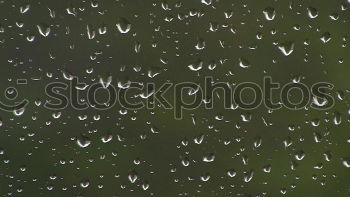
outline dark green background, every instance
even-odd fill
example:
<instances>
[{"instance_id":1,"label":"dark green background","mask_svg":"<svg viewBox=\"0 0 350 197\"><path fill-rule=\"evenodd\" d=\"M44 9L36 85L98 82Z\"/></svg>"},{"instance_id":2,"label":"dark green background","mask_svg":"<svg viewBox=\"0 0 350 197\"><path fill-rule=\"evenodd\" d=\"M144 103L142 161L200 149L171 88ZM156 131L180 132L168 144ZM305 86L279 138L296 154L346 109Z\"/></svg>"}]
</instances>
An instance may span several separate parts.
<instances>
[{"instance_id":1,"label":"dark green background","mask_svg":"<svg viewBox=\"0 0 350 197\"><path fill-rule=\"evenodd\" d=\"M22 115L17 117L10 113L1 111L0 146L3 152L0 156L0 196L116 196L120 197L161 196L283 196L280 188L286 188L285 196L349 196L350 171L341 162L350 157L348 100L350 51L348 45L350 10L346 1L330 0L299 0L289 1L249 0L245 1L213 0L211 5L205 5L198 0L164 1L132 0L106 1L18 1L2 0L0 4L0 44L1 92L10 86L16 87L19 93L18 100L26 98L31 102ZM274 81L284 84L299 76L302 82L309 85L322 80L336 85L332 94L336 97L336 105L329 111L320 111L309 109L294 111L283 109L270 113L263 107L249 111L223 109L223 99L215 98L215 108L207 111L204 107L184 112L183 120L175 120L173 111L158 107L153 110L129 110L124 116L118 111L123 110L119 105L108 111L89 110L79 111L69 108L59 111L63 114L57 119L52 118L53 111L34 105L34 101L45 102L48 98L44 93L45 84L59 80L68 84L61 73L69 73L83 82L90 84L111 75L114 85L131 81L163 83L188 81L202 83L206 76L212 76L215 80L233 83L254 82L261 84L264 76L272 76ZM285 57L275 45L292 41L295 45L292 55ZM126 35L118 32L116 25L121 18L130 22L131 30ZM264 19L263 10L269 7L275 8L276 16L271 22ZM91 146L80 148L75 141L83 136L91 140ZM49 26L51 30L47 38L39 34L37 25ZM192 72L187 65L203 61L203 70ZM319 16L313 19L308 17L308 6L317 9ZM238 66L239 58L249 60L251 67L244 69ZM215 153L215 160L210 163L203 162L202 157L210 153ZM293 156L301 150L306 154L303 160L297 162ZM198 50L194 47L201 38L207 44L203 50ZM244 182L245 173L252 170L255 174L250 182ZM97 33L94 39L88 40L87 25ZM331 33L331 40L324 44L320 39L325 32ZM201 145L195 144L192 140L202 133L205 137ZM127 177L131 173L137 173L138 180L131 184ZM336 112L342 117L341 125L335 125L333 121ZM16 79L28 79L28 85L16 85ZM293 144L285 149L282 141L291 138ZM102 144L101 137L112 135L113 140ZM254 149L254 140L260 137L263 145ZM230 169L235 169L237 175L231 179L226 173ZM241 114L253 116L249 122L242 122ZM99 35L97 29L102 26L107 28L107 34ZM29 4L31 9L22 15L19 9ZM327 150L333 155L328 163L323 155ZM185 157L191 161L187 168L180 163ZM88 188L82 188L79 184L87 180L91 183ZM200 176L210 174L210 181L202 182ZM322 136L321 142L315 143L314 132ZM141 44L140 53L134 53L135 43ZM271 165L271 173L265 173L262 169L267 165ZM340 16L336 22L329 17L336 12ZM145 192L141 187L146 181L150 186ZM35 35L35 41L29 42L25 37ZM314 120L319 120L319 126L315 127L310 124ZM217 64L214 70L207 69L209 64ZM231 18L226 19L224 12L233 13ZM160 74L152 78L148 77L148 72ZM243 164L242 157L249 158L248 165ZM322 170L313 167L320 163L324 164ZM49 9L55 11L55 18L50 17ZM77 12L75 16L68 14L66 9ZM292 161L298 164L295 170L291 170ZM2 94L1 99L4 103L14 102L6 100ZM255 39L258 33L262 34L262 40ZM141 72L135 72L134 67L141 67ZM210 24L218 28L210 32ZM263 119L270 122L270 127L264 124ZM139 165L134 164L135 158L141 161ZM295 127L294 131L287 130L289 126ZM292 26L299 26L300 30L294 30ZM182 145L181 141L188 142L187 146ZM85 71L93 69L91 75ZM224 118L216 121L216 116ZM15 25L23 23L21 28ZM152 130L160 131L156 135ZM98 115L100 120L93 120ZM141 135L147 136L143 141ZM85 116L85 120L78 119Z\"/></svg>"}]
</instances>

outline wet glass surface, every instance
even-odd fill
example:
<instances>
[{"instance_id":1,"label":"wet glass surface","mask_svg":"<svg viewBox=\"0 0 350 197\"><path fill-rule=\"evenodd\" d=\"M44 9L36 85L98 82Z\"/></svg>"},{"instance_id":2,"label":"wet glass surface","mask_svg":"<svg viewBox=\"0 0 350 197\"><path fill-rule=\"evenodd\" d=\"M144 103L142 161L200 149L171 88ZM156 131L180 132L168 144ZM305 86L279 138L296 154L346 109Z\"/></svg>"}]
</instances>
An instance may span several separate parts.
<instances>
[{"instance_id":1,"label":"wet glass surface","mask_svg":"<svg viewBox=\"0 0 350 197\"><path fill-rule=\"evenodd\" d=\"M7 106L16 106L26 99L28 104L17 109L0 110L0 196L99 196L103 197L178 196L210 197L215 196L350 196L350 167L349 98L350 52L348 44L350 25L350 3L346 1L317 0L269 1L184 0L174 1L123 0L87 1L18 1L0 0L0 101ZM189 82L205 87L208 76L213 82L222 82L234 88L245 81L263 87L264 78L269 77L282 87L286 84L304 84L309 87L322 81L334 85L329 94L334 99L333 105L326 109L312 108L323 104L312 95L305 101L309 104L297 110L286 107L271 110L265 105L244 109L234 103L224 104L228 92L215 91L210 99L199 99L200 105L184 106L192 101L199 89L186 89L181 96L172 88L163 95L173 107L168 108L158 100L150 100L162 85L168 83L174 85ZM122 105L123 98L117 96L116 103L109 102L111 86L119 92L124 90L126 100L133 104L141 102L146 105L140 108ZM286 92L295 104L306 96L297 91ZM69 98L67 106L58 106L59 94ZM248 89L241 98L247 102L256 98ZM271 98L277 104L280 94L277 89ZM48 84L55 84L57 89L48 92ZM98 84L95 94L91 95L92 84ZM50 102L57 108L48 108ZM81 104L89 101L87 107ZM175 117L181 110L181 117Z\"/></svg>"}]
</instances>

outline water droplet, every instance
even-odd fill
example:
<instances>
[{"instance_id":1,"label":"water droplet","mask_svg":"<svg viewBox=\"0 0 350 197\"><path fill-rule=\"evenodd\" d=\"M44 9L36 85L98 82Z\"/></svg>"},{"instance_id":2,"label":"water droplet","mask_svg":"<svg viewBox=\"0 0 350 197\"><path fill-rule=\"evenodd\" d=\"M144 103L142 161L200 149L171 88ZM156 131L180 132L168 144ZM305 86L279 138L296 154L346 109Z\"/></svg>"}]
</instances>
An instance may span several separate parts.
<instances>
[{"instance_id":1,"label":"water droplet","mask_svg":"<svg viewBox=\"0 0 350 197\"><path fill-rule=\"evenodd\" d=\"M286 43L282 43L278 45L278 49L281 51L284 56L288 56L293 53L294 49L294 42L284 42Z\"/></svg>"},{"instance_id":2,"label":"water droplet","mask_svg":"<svg viewBox=\"0 0 350 197\"><path fill-rule=\"evenodd\" d=\"M274 8L270 7L268 7L264 9L263 12L264 15L266 20L270 21L274 20L275 16L276 16L276 12Z\"/></svg>"},{"instance_id":3,"label":"water droplet","mask_svg":"<svg viewBox=\"0 0 350 197\"><path fill-rule=\"evenodd\" d=\"M40 34L44 37L45 37L49 36L50 32L51 31L50 26L49 26L45 24L40 24L42 25L37 25L38 30Z\"/></svg>"},{"instance_id":4,"label":"water droplet","mask_svg":"<svg viewBox=\"0 0 350 197\"><path fill-rule=\"evenodd\" d=\"M317 17L318 16L318 12L316 8L310 7L308 7L307 10L308 16L313 19Z\"/></svg>"},{"instance_id":5,"label":"water droplet","mask_svg":"<svg viewBox=\"0 0 350 197\"><path fill-rule=\"evenodd\" d=\"M131 29L131 24L127 19L123 18L119 18L118 23L116 25L117 28L120 33L124 34L128 33Z\"/></svg>"}]
</instances>

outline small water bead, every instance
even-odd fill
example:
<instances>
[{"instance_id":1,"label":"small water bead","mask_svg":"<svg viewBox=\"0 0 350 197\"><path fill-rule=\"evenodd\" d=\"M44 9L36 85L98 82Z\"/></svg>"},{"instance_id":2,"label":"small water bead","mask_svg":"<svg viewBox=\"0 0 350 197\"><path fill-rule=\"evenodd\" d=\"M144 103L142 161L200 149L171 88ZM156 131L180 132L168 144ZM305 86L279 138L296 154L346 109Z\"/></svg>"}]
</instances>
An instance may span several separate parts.
<instances>
[{"instance_id":1,"label":"small water bead","mask_svg":"<svg viewBox=\"0 0 350 197\"><path fill-rule=\"evenodd\" d=\"M86 148L86 147L90 146L91 142L91 141L88 137L82 136L80 138L79 136L76 140L77 145L82 148Z\"/></svg>"},{"instance_id":2,"label":"small water bead","mask_svg":"<svg viewBox=\"0 0 350 197\"><path fill-rule=\"evenodd\" d=\"M215 159L215 154L214 153L210 153L208 154L204 156L203 156L202 160L204 161L202 162L208 162L206 163L213 162Z\"/></svg>"},{"instance_id":3,"label":"small water bead","mask_svg":"<svg viewBox=\"0 0 350 197\"><path fill-rule=\"evenodd\" d=\"M331 13L333 14L329 15L330 18L335 21L339 19L339 14L337 13Z\"/></svg>"},{"instance_id":4,"label":"small water bead","mask_svg":"<svg viewBox=\"0 0 350 197\"><path fill-rule=\"evenodd\" d=\"M74 7L69 7L65 9L67 10L66 11L68 15L77 16L77 9Z\"/></svg>"},{"instance_id":5,"label":"small water bead","mask_svg":"<svg viewBox=\"0 0 350 197\"><path fill-rule=\"evenodd\" d=\"M131 27L132 27L130 22L127 19L123 18L119 18L119 19L116 25L117 28L120 33L124 34L128 33L131 29Z\"/></svg>"},{"instance_id":6,"label":"small water bead","mask_svg":"<svg viewBox=\"0 0 350 197\"><path fill-rule=\"evenodd\" d=\"M40 24L42 25L37 25L38 30L41 36L42 35L44 37L50 36L49 35L51 31L51 30L50 26L45 24Z\"/></svg>"},{"instance_id":7,"label":"small water bead","mask_svg":"<svg viewBox=\"0 0 350 197\"><path fill-rule=\"evenodd\" d=\"M294 50L294 42L290 41L289 42L285 42L278 45L278 49L281 51L284 56L288 56L292 54Z\"/></svg>"},{"instance_id":8,"label":"small water bead","mask_svg":"<svg viewBox=\"0 0 350 197\"><path fill-rule=\"evenodd\" d=\"M87 25L86 28L88 39L91 40L95 38L96 34L94 30L91 25Z\"/></svg>"},{"instance_id":9,"label":"small water bead","mask_svg":"<svg viewBox=\"0 0 350 197\"><path fill-rule=\"evenodd\" d=\"M350 168L350 159L346 158L344 159L343 157L342 162L343 166L347 167L345 168Z\"/></svg>"},{"instance_id":10,"label":"small water bead","mask_svg":"<svg viewBox=\"0 0 350 197\"><path fill-rule=\"evenodd\" d=\"M26 4L22 6L20 6L20 13L23 14L27 13L28 12L30 8L30 4Z\"/></svg>"},{"instance_id":11,"label":"small water bead","mask_svg":"<svg viewBox=\"0 0 350 197\"><path fill-rule=\"evenodd\" d=\"M111 141L113 138L113 136L111 135L105 135L107 136L103 136L102 135L101 140L103 143L107 143Z\"/></svg>"},{"instance_id":12,"label":"small water bead","mask_svg":"<svg viewBox=\"0 0 350 197\"><path fill-rule=\"evenodd\" d=\"M254 171L253 170L249 170L251 171L245 172L244 178L244 182L246 182L246 183L251 181L252 180L254 175Z\"/></svg>"},{"instance_id":13,"label":"small water bead","mask_svg":"<svg viewBox=\"0 0 350 197\"><path fill-rule=\"evenodd\" d=\"M104 89L106 89L111 85L113 78L111 75L109 76L105 77L107 78L100 77L99 80L100 83Z\"/></svg>"},{"instance_id":14,"label":"small water bead","mask_svg":"<svg viewBox=\"0 0 350 197\"><path fill-rule=\"evenodd\" d=\"M253 116L251 115L253 114L247 113L243 114L241 114L241 118L243 122L250 122L251 121Z\"/></svg>"},{"instance_id":15,"label":"small water bead","mask_svg":"<svg viewBox=\"0 0 350 197\"><path fill-rule=\"evenodd\" d=\"M313 19L317 17L318 16L318 12L316 8L310 7L307 8L307 13L310 18Z\"/></svg>"},{"instance_id":16,"label":"small water bead","mask_svg":"<svg viewBox=\"0 0 350 197\"><path fill-rule=\"evenodd\" d=\"M248 163L249 159L247 155L243 155L242 158L243 165L248 165ZM242 151L243 151L243 150L242 149Z\"/></svg>"},{"instance_id":17,"label":"small water bead","mask_svg":"<svg viewBox=\"0 0 350 197\"><path fill-rule=\"evenodd\" d=\"M297 31L299 31L301 28L301 26L297 24L293 26L293 29Z\"/></svg>"},{"instance_id":18,"label":"small water bead","mask_svg":"<svg viewBox=\"0 0 350 197\"><path fill-rule=\"evenodd\" d=\"M235 177L237 173L236 172L234 169L231 169L227 171L227 175L232 178L233 177Z\"/></svg>"},{"instance_id":19,"label":"small water bead","mask_svg":"<svg viewBox=\"0 0 350 197\"><path fill-rule=\"evenodd\" d=\"M210 177L209 173L207 173L205 174L200 176L200 180L204 182L205 182L209 181Z\"/></svg>"},{"instance_id":20,"label":"small water bead","mask_svg":"<svg viewBox=\"0 0 350 197\"><path fill-rule=\"evenodd\" d=\"M130 173L129 172L128 179L131 183L135 183L138 178L138 176L136 172L134 171Z\"/></svg>"},{"instance_id":21,"label":"small water bead","mask_svg":"<svg viewBox=\"0 0 350 197\"><path fill-rule=\"evenodd\" d=\"M212 0L201 0L201 4L202 3L206 5L211 5L212 4Z\"/></svg>"},{"instance_id":22,"label":"small water bead","mask_svg":"<svg viewBox=\"0 0 350 197\"><path fill-rule=\"evenodd\" d=\"M314 168L314 169L318 169L319 170L323 168L323 164L321 163L319 163L315 165Z\"/></svg>"},{"instance_id":23,"label":"small water bead","mask_svg":"<svg viewBox=\"0 0 350 197\"><path fill-rule=\"evenodd\" d=\"M181 160L181 164L186 167L189 166L190 162L188 158L186 157Z\"/></svg>"},{"instance_id":24,"label":"small water bead","mask_svg":"<svg viewBox=\"0 0 350 197\"><path fill-rule=\"evenodd\" d=\"M201 144L203 142L204 138L204 134L202 134L194 138L194 143L199 144Z\"/></svg>"},{"instance_id":25,"label":"small water bead","mask_svg":"<svg viewBox=\"0 0 350 197\"><path fill-rule=\"evenodd\" d=\"M203 50L205 48L206 44L206 43L203 39L199 38L196 45L195 46L196 49L199 50Z\"/></svg>"},{"instance_id":26,"label":"small water bead","mask_svg":"<svg viewBox=\"0 0 350 197\"><path fill-rule=\"evenodd\" d=\"M228 19L232 17L233 15L233 11L231 10L227 10L229 11L224 12L225 18Z\"/></svg>"},{"instance_id":27,"label":"small water bead","mask_svg":"<svg viewBox=\"0 0 350 197\"><path fill-rule=\"evenodd\" d=\"M341 90L337 90L339 91L336 91L337 98L341 101L343 101L345 99L345 95L343 91Z\"/></svg>"},{"instance_id":28,"label":"small water bead","mask_svg":"<svg viewBox=\"0 0 350 197\"><path fill-rule=\"evenodd\" d=\"M186 138L182 140L181 141L181 145L186 146L188 146L189 142Z\"/></svg>"},{"instance_id":29,"label":"small water bead","mask_svg":"<svg viewBox=\"0 0 350 197\"><path fill-rule=\"evenodd\" d=\"M283 193L283 195L287 193L287 189L285 188L281 188L280 191L282 195Z\"/></svg>"},{"instance_id":30,"label":"small water bead","mask_svg":"<svg viewBox=\"0 0 350 197\"><path fill-rule=\"evenodd\" d=\"M61 117L62 113L60 112L54 112L56 113L52 113L52 117L55 119L57 119Z\"/></svg>"},{"instance_id":31,"label":"small water bead","mask_svg":"<svg viewBox=\"0 0 350 197\"><path fill-rule=\"evenodd\" d=\"M105 25L101 25L98 29L98 33L101 35L103 35L107 33L107 26Z\"/></svg>"},{"instance_id":32,"label":"small water bead","mask_svg":"<svg viewBox=\"0 0 350 197\"><path fill-rule=\"evenodd\" d=\"M255 148L259 148L261 146L262 142L262 138L260 136L256 138L254 142L255 143L253 143Z\"/></svg>"},{"instance_id":33,"label":"small water bead","mask_svg":"<svg viewBox=\"0 0 350 197\"><path fill-rule=\"evenodd\" d=\"M21 21L17 21L16 24L17 27L22 28L24 25L25 24Z\"/></svg>"},{"instance_id":34,"label":"small water bead","mask_svg":"<svg viewBox=\"0 0 350 197\"><path fill-rule=\"evenodd\" d=\"M83 180L80 182L80 186L83 188L85 188L89 187L90 183L90 181L86 179L87 180Z\"/></svg>"},{"instance_id":35,"label":"small water bead","mask_svg":"<svg viewBox=\"0 0 350 197\"><path fill-rule=\"evenodd\" d=\"M249 68L251 66L249 61L246 59L241 57L240 59L239 57L239 66L242 68Z\"/></svg>"},{"instance_id":36,"label":"small water bead","mask_svg":"<svg viewBox=\"0 0 350 197\"><path fill-rule=\"evenodd\" d=\"M13 111L13 114L16 116L22 116L24 114L25 110L25 108L19 108L21 109L17 109Z\"/></svg>"},{"instance_id":37,"label":"small water bead","mask_svg":"<svg viewBox=\"0 0 350 197\"><path fill-rule=\"evenodd\" d=\"M266 173L270 173L271 171L271 167L272 169L271 165L267 165L263 167L263 171Z\"/></svg>"},{"instance_id":38,"label":"small water bead","mask_svg":"<svg viewBox=\"0 0 350 197\"><path fill-rule=\"evenodd\" d=\"M324 155L325 160L329 162L330 160L331 162L332 156L332 155L330 151L326 151L323 155Z\"/></svg>"},{"instance_id":39,"label":"small water bead","mask_svg":"<svg viewBox=\"0 0 350 197\"><path fill-rule=\"evenodd\" d=\"M324 43L328 43L331 39L331 34L329 32L325 32L321 37L320 40Z\"/></svg>"},{"instance_id":40,"label":"small water bead","mask_svg":"<svg viewBox=\"0 0 350 197\"><path fill-rule=\"evenodd\" d=\"M202 69L203 67L203 61L199 61L196 63L188 65L188 68L192 71L198 71Z\"/></svg>"},{"instance_id":41,"label":"small water bead","mask_svg":"<svg viewBox=\"0 0 350 197\"><path fill-rule=\"evenodd\" d=\"M92 8L97 8L99 5L97 1L96 0L92 0L90 5L91 5Z\"/></svg>"},{"instance_id":42,"label":"small water bead","mask_svg":"<svg viewBox=\"0 0 350 197\"><path fill-rule=\"evenodd\" d=\"M150 186L146 180L142 185L141 185L143 190L147 190L149 187Z\"/></svg>"},{"instance_id":43,"label":"small water bead","mask_svg":"<svg viewBox=\"0 0 350 197\"><path fill-rule=\"evenodd\" d=\"M320 143L322 139L321 133L320 135L318 132L314 132L313 134L314 136L314 140L316 143Z\"/></svg>"},{"instance_id":44,"label":"small water bead","mask_svg":"<svg viewBox=\"0 0 350 197\"><path fill-rule=\"evenodd\" d=\"M333 123L336 125L340 125L342 122L342 118L340 113L339 112L335 112L334 115L333 119Z\"/></svg>"},{"instance_id":45,"label":"small water bead","mask_svg":"<svg viewBox=\"0 0 350 197\"><path fill-rule=\"evenodd\" d=\"M275 16L276 16L276 12L274 8L270 7L268 7L264 9L263 12L264 15L266 20L270 21L274 20Z\"/></svg>"},{"instance_id":46,"label":"small water bead","mask_svg":"<svg viewBox=\"0 0 350 197\"><path fill-rule=\"evenodd\" d=\"M299 152L295 153L294 158L295 156L295 159L299 160L299 161L304 159L305 155L304 151L297 151Z\"/></svg>"},{"instance_id":47,"label":"small water bead","mask_svg":"<svg viewBox=\"0 0 350 197\"><path fill-rule=\"evenodd\" d=\"M320 97L313 96L312 100L312 104L313 104L319 107L323 107L327 105L328 104L328 100L324 99Z\"/></svg>"},{"instance_id":48,"label":"small water bead","mask_svg":"<svg viewBox=\"0 0 350 197\"><path fill-rule=\"evenodd\" d=\"M32 34L31 34L27 36L26 35L26 40L29 42L34 42L35 38L36 37Z\"/></svg>"}]
</instances>

